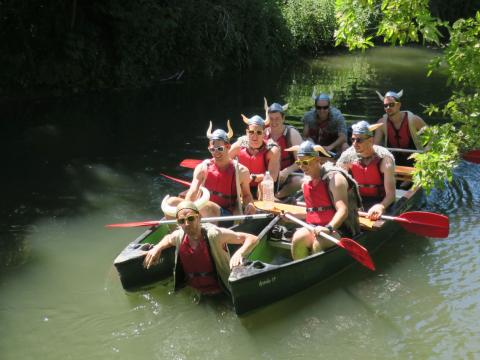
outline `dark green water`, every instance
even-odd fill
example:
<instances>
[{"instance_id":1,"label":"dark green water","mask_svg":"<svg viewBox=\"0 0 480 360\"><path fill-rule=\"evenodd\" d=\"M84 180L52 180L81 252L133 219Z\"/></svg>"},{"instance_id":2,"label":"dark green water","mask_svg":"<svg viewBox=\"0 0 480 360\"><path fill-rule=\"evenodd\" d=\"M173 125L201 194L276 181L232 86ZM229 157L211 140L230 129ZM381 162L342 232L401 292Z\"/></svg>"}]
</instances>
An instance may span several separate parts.
<instances>
[{"instance_id":1,"label":"dark green water","mask_svg":"<svg viewBox=\"0 0 480 360\"><path fill-rule=\"evenodd\" d=\"M331 280L241 318L237 317L228 303L205 301L196 304L188 290L172 295L164 285L136 293L124 293L112 264L113 259L128 243L141 233L141 229L105 230L104 224L158 218L161 199L166 193L174 194L183 188L163 179L160 172L187 178L191 174L177 165L182 158L206 158L205 133L209 120L222 127L229 117L237 133L242 129L240 114L261 113L263 95L271 101L291 102L291 113L300 114L311 106L311 88L334 93L334 103L354 120L364 116L372 122L383 114L383 107L373 90L405 89L403 108L422 114L422 104L446 101L448 94L444 78L438 75L427 79L425 66L433 53L424 50L387 48L370 51L363 55L339 55L315 60L281 72L233 76L213 81L173 83L154 89L53 100L49 99L3 103L0 142L2 160L0 222L0 359L195 359L199 358L232 359L348 358L357 359L411 358L430 359L475 358L480 351L480 273L479 166L462 162L457 169L454 184L442 192L436 191L425 201L424 208L450 215L451 229L449 239L437 240L403 234L384 246L373 256L378 269L374 274L359 266L353 267ZM444 121L425 117L427 122Z\"/></svg>"}]
</instances>

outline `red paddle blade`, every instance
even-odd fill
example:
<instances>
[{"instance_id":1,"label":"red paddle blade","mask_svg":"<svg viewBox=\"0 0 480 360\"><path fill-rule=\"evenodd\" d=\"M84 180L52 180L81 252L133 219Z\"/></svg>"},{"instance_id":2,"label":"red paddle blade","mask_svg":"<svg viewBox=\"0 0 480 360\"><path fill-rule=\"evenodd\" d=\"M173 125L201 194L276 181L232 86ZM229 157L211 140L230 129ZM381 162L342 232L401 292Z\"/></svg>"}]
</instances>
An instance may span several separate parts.
<instances>
[{"instance_id":1,"label":"red paddle blade","mask_svg":"<svg viewBox=\"0 0 480 360\"><path fill-rule=\"evenodd\" d=\"M480 150L472 150L463 154L462 157L465 160L473 163L480 164Z\"/></svg>"},{"instance_id":2,"label":"red paddle blade","mask_svg":"<svg viewBox=\"0 0 480 360\"><path fill-rule=\"evenodd\" d=\"M421 211L414 211L410 212L405 212L397 217L408 221L402 221L398 222L408 231L423 236L439 238L444 238L448 237L449 231L449 218L445 215Z\"/></svg>"},{"instance_id":3,"label":"red paddle blade","mask_svg":"<svg viewBox=\"0 0 480 360\"><path fill-rule=\"evenodd\" d=\"M350 256L368 268L373 271L375 270L375 266L367 250L362 246L353 240L349 238L341 238L338 245L343 248L348 252Z\"/></svg>"},{"instance_id":4,"label":"red paddle blade","mask_svg":"<svg viewBox=\"0 0 480 360\"><path fill-rule=\"evenodd\" d=\"M157 220L152 220L154 221L150 221L132 222L127 223L109 224L104 226L107 228L123 228L138 227L147 226L149 227L154 226L159 224L159 221Z\"/></svg>"},{"instance_id":5,"label":"red paddle blade","mask_svg":"<svg viewBox=\"0 0 480 360\"><path fill-rule=\"evenodd\" d=\"M196 159L185 159L181 161L179 165L182 167L190 168L191 169L195 169L196 166L202 162L202 160Z\"/></svg>"},{"instance_id":6,"label":"red paddle blade","mask_svg":"<svg viewBox=\"0 0 480 360\"><path fill-rule=\"evenodd\" d=\"M190 186L190 182L180 179L173 177L162 173L159 175L161 175L171 180L179 183L188 187Z\"/></svg>"}]
</instances>

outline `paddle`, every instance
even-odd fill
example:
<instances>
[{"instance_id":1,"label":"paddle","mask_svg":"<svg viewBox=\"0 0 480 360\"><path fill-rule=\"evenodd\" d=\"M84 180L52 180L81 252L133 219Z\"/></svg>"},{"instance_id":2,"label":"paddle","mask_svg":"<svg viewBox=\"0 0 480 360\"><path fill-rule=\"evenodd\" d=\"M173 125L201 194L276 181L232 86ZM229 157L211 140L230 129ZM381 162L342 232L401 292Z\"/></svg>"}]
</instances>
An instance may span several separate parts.
<instances>
[{"instance_id":1,"label":"paddle","mask_svg":"<svg viewBox=\"0 0 480 360\"><path fill-rule=\"evenodd\" d=\"M196 166L202 162L202 160L196 159L185 159L181 161L179 165L182 167L193 169L195 169Z\"/></svg>"},{"instance_id":2,"label":"paddle","mask_svg":"<svg viewBox=\"0 0 480 360\"><path fill-rule=\"evenodd\" d=\"M202 223L207 222L220 222L240 220L252 220L269 218L273 218L273 215L268 213L262 213L264 214L243 215L239 215L225 216L202 218L201 221ZM148 226L148 227L165 224L175 224L178 222L174 219L175 220L157 220L134 222L111 224L105 225L105 227L110 228L122 228L139 227Z\"/></svg>"},{"instance_id":3,"label":"paddle","mask_svg":"<svg viewBox=\"0 0 480 360\"><path fill-rule=\"evenodd\" d=\"M191 183L185 180L184 180L177 178L161 173L160 175L161 175L171 180L179 183L185 186L189 187Z\"/></svg>"},{"instance_id":4,"label":"paddle","mask_svg":"<svg viewBox=\"0 0 480 360\"><path fill-rule=\"evenodd\" d=\"M480 164L480 150L471 150L462 154L462 158L467 161L478 164Z\"/></svg>"},{"instance_id":5,"label":"paddle","mask_svg":"<svg viewBox=\"0 0 480 360\"><path fill-rule=\"evenodd\" d=\"M363 265L372 270L376 270L371 258L367 250L352 239L348 238L342 238L339 240L325 233L320 233L321 236L333 242L347 251L352 257ZM284 215L291 220L303 226L312 231L314 227L311 225L295 217L292 213L299 215L305 214L307 210L303 207L288 204L274 203L272 208L269 204L262 201L255 201L253 205L262 210Z\"/></svg>"},{"instance_id":6,"label":"paddle","mask_svg":"<svg viewBox=\"0 0 480 360\"><path fill-rule=\"evenodd\" d=\"M417 211L413 211L400 214L399 216L392 216L382 215L380 218L384 220L390 220L398 222L401 226L409 232L424 236L439 238L446 238L449 233L449 219L447 216L431 212ZM359 211L359 215L365 217L367 213Z\"/></svg>"},{"instance_id":7,"label":"paddle","mask_svg":"<svg viewBox=\"0 0 480 360\"><path fill-rule=\"evenodd\" d=\"M321 231L319 235L328 240L335 243L338 246L346 250L350 256L371 270L375 270L374 264L367 250L362 246L356 242L352 239L348 238L342 238L339 240L332 236L322 232ZM283 213L283 215L292 221L300 225L313 232L315 227L297 218L293 215L289 213Z\"/></svg>"}]
</instances>

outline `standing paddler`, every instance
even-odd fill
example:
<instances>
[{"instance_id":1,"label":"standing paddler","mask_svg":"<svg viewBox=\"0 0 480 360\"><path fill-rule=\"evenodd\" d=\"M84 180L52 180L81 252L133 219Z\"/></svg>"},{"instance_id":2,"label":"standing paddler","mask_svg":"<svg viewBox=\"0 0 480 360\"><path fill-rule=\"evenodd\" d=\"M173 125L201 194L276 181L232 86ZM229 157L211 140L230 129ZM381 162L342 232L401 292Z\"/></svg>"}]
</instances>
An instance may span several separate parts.
<instances>
[{"instance_id":1,"label":"standing paddler","mask_svg":"<svg viewBox=\"0 0 480 360\"><path fill-rule=\"evenodd\" d=\"M231 215L239 212L239 194L241 198L240 206L245 214L251 214L255 213L255 209L249 185L250 181L250 174L247 168L240 164L236 164L229 158L230 140L233 135L229 120L227 123L228 133L221 129L217 129L212 132L212 124L211 122L206 134L209 141L208 145L208 149L213 158L205 160L195 167L192 181L189 190L184 198L191 201L201 198L201 186L205 187L210 193L210 200L198 206L203 217L211 217ZM176 205L183 200L178 197L168 198L168 199L162 203L162 209L166 215L173 217L176 215ZM236 190L240 189L240 194Z\"/></svg>"}]
</instances>

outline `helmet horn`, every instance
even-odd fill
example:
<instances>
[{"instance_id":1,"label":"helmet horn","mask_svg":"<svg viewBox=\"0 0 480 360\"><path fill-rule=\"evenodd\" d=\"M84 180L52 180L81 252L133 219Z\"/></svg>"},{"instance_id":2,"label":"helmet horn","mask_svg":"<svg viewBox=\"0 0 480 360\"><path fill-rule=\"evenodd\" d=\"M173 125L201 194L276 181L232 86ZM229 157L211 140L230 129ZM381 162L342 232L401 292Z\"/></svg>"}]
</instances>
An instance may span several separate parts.
<instances>
[{"instance_id":1,"label":"helmet horn","mask_svg":"<svg viewBox=\"0 0 480 360\"><path fill-rule=\"evenodd\" d=\"M212 127L212 121L210 121L209 126L209 127L206 134L208 139L209 138L212 136L212 131L211 133Z\"/></svg>"},{"instance_id":2,"label":"helmet horn","mask_svg":"<svg viewBox=\"0 0 480 360\"><path fill-rule=\"evenodd\" d=\"M231 139L233 137L234 133L232 129L230 124L230 120L228 118L227 123L227 127L228 131L227 135L228 139Z\"/></svg>"}]
</instances>

